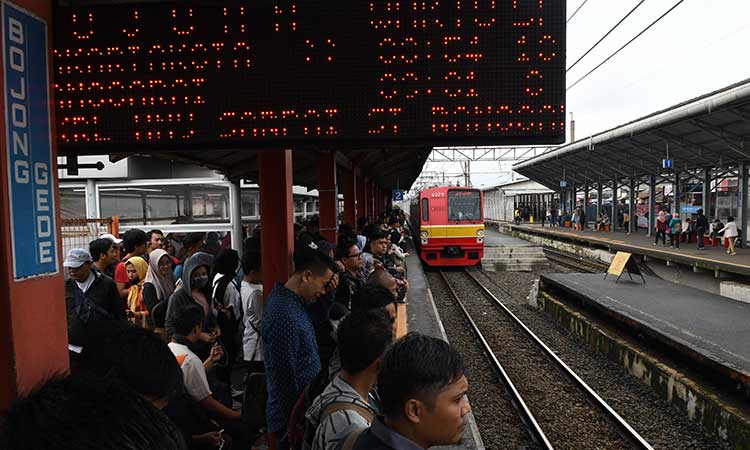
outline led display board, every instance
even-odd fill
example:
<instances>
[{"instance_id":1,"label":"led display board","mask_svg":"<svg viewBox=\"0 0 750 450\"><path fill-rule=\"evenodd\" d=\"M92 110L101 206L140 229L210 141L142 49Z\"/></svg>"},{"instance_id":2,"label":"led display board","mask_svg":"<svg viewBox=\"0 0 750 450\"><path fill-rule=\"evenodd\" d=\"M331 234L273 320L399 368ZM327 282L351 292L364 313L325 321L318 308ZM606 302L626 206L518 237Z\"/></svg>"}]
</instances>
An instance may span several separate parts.
<instances>
[{"instance_id":1,"label":"led display board","mask_svg":"<svg viewBox=\"0 0 750 450\"><path fill-rule=\"evenodd\" d=\"M121 3L56 8L54 30L54 69L57 136L61 149L124 149L150 147L239 147L243 148L369 146L547 144L564 142L565 127L565 0L305 1L249 1L200 1Z\"/></svg>"}]
</instances>

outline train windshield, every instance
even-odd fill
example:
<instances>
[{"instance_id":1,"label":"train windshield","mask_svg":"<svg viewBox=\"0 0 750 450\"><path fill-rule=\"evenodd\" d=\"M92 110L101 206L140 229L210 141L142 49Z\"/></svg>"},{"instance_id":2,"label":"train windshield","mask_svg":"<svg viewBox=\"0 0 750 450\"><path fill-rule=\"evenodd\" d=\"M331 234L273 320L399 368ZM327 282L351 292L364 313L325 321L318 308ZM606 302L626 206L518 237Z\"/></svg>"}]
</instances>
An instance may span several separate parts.
<instances>
[{"instance_id":1,"label":"train windshield","mask_svg":"<svg viewBox=\"0 0 750 450\"><path fill-rule=\"evenodd\" d=\"M481 196L479 191L473 190L448 190L448 220L454 221L471 220L478 220L482 219L481 204Z\"/></svg>"}]
</instances>

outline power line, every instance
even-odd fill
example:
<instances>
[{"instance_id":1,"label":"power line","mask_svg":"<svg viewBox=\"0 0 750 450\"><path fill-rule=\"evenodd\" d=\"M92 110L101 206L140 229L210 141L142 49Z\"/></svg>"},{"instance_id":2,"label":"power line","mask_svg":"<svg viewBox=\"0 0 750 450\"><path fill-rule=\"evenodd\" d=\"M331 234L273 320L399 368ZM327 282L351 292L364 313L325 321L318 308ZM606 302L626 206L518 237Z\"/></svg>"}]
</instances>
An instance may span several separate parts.
<instances>
[{"instance_id":1,"label":"power line","mask_svg":"<svg viewBox=\"0 0 750 450\"><path fill-rule=\"evenodd\" d=\"M576 15L587 2L589 0L584 0L582 3L573 13L566 21L566 24Z\"/></svg>"},{"instance_id":2,"label":"power line","mask_svg":"<svg viewBox=\"0 0 750 450\"><path fill-rule=\"evenodd\" d=\"M566 88L567 91L571 89L586 78L600 67L611 59L630 44L643 34L667 15L683 2L685 0L680 0L668 10L635 36L608 57L603 61L571 85Z\"/></svg>"},{"instance_id":3,"label":"power line","mask_svg":"<svg viewBox=\"0 0 750 450\"><path fill-rule=\"evenodd\" d=\"M642 0L623 17L601 38L590 48L577 60L565 71L569 71L577 64L595 48L607 37L622 23L639 7L646 1Z\"/></svg>"}]
</instances>

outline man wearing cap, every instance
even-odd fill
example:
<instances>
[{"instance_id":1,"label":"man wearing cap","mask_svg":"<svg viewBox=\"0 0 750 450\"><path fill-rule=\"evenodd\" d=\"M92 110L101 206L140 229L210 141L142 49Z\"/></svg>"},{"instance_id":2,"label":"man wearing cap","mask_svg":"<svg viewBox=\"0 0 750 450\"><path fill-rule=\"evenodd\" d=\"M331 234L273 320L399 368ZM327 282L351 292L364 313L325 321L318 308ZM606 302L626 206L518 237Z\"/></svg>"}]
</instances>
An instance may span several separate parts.
<instances>
[{"instance_id":1,"label":"man wearing cap","mask_svg":"<svg viewBox=\"0 0 750 450\"><path fill-rule=\"evenodd\" d=\"M116 284L112 279L98 273L92 269L93 262L90 253L84 249L77 248L69 251L63 265L67 270L70 277L66 282L65 291L66 306L68 323L68 335L69 345L84 346L86 328L94 322L102 320L126 320L124 305L119 296Z\"/></svg>"}]
</instances>

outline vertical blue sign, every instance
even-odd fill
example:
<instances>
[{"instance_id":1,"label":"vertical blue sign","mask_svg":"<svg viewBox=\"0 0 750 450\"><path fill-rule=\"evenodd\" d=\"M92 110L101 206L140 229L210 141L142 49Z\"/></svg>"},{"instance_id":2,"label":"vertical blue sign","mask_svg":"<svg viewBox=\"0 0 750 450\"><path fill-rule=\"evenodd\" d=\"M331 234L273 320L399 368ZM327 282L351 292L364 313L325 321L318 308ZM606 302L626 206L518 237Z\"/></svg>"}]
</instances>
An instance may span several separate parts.
<instances>
[{"instance_id":1,"label":"vertical blue sign","mask_svg":"<svg viewBox=\"0 0 750 450\"><path fill-rule=\"evenodd\" d=\"M58 272L58 262L56 234L52 150L49 95L47 25L45 21L9 2L2 1L2 44L3 49L6 132L6 142L8 157L8 172L14 279L16 280Z\"/></svg>"}]
</instances>

